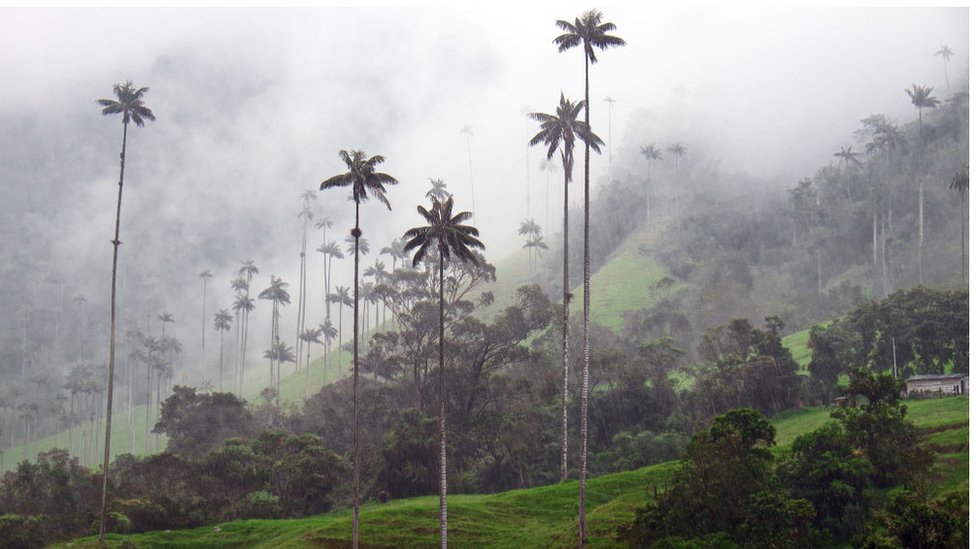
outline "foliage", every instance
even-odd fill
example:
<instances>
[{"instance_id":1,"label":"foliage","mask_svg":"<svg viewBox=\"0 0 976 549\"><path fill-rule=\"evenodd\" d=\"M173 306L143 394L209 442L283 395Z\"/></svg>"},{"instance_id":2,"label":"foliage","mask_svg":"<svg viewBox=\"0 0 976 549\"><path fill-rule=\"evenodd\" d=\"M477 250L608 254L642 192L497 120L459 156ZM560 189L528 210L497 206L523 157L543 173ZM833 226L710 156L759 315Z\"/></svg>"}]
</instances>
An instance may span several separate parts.
<instances>
[{"instance_id":1,"label":"foliage","mask_svg":"<svg viewBox=\"0 0 976 549\"><path fill-rule=\"evenodd\" d=\"M914 482L920 482L932 460L928 452L917 445L921 439L921 431L905 419L908 409L899 402L899 394L905 384L886 374L873 374L862 368L851 372L847 396L850 406L839 407L830 414L840 421L853 446L864 453L874 467L872 480L878 487L889 487L901 482L910 485ZM862 404L857 403L859 396L867 401Z\"/></svg>"},{"instance_id":2,"label":"foliage","mask_svg":"<svg viewBox=\"0 0 976 549\"><path fill-rule=\"evenodd\" d=\"M159 420L152 432L166 434L168 438L167 451L191 459L200 459L210 451L218 447L225 439L248 436L255 428L250 412L245 408L246 403L231 393L211 393L197 394L194 387L174 386L172 395L163 402Z\"/></svg>"},{"instance_id":3,"label":"foliage","mask_svg":"<svg viewBox=\"0 0 976 549\"><path fill-rule=\"evenodd\" d=\"M768 448L774 444L775 428L755 410L737 409L717 417L708 429L697 432L689 445L673 487L657 500L638 510L632 525L621 529L621 537L636 546L647 547L673 536L692 538L705 535L728 536L745 547L809 547L809 527L815 515L813 507L807 500L793 498L773 480L773 457Z\"/></svg>"}]
</instances>

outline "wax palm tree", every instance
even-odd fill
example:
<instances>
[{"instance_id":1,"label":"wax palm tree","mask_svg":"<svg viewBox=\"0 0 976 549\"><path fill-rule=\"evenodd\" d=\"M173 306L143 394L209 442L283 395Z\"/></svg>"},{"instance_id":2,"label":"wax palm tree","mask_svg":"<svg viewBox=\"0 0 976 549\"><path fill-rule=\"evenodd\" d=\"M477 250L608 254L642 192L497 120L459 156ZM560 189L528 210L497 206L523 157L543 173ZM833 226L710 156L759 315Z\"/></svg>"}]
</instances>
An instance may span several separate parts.
<instances>
[{"instance_id":1,"label":"wax palm tree","mask_svg":"<svg viewBox=\"0 0 976 549\"><path fill-rule=\"evenodd\" d=\"M253 300L250 299L249 293L250 283L254 275L258 274L259 270L254 264L253 260L249 259L242 262L238 272L240 276L244 277L247 284L245 291L245 296L252 306L243 310L243 323L242 330L243 336L241 344L241 351L240 368L242 376L241 383L243 383L243 374L246 363L246 357L247 345L249 334L249 315L253 308Z\"/></svg>"},{"instance_id":2,"label":"wax palm tree","mask_svg":"<svg viewBox=\"0 0 976 549\"><path fill-rule=\"evenodd\" d=\"M527 236L527 241L523 248L529 249L529 266L530 274L533 270L533 254L531 249L535 246L527 244L534 238L541 235L541 227L532 219L526 219L521 222L517 233L521 236Z\"/></svg>"},{"instance_id":3,"label":"wax palm tree","mask_svg":"<svg viewBox=\"0 0 976 549\"><path fill-rule=\"evenodd\" d=\"M328 244L326 238L326 229L332 227L333 223L331 219L327 217L322 217L316 223L316 227L322 229L322 244L315 249L323 255L323 297L326 307L326 318L329 318L328 303L327 297L329 292L329 264L330 256L326 251Z\"/></svg>"},{"instance_id":4,"label":"wax palm tree","mask_svg":"<svg viewBox=\"0 0 976 549\"><path fill-rule=\"evenodd\" d=\"M564 174L563 229L563 315L562 336L563 382L560 480L564 481L567 477L568 433L568 378L569 374L568 341L569 302L572 296L569 291L569 276L568 259L569 255L568 236L568 191L574 164L574 146L577 137L582 141L585 149L593 148L598 151L602 141L592 132L587 124L577 119L580 111L583 107L583 102L572 102L561 93L559 104L555 115L543 113L532 113L531 117L540 123L540 131L528 142L533 146L542 143L547 145L547 158L551 159L558 148L560 152Z\"/></svg>"},{"instance_id":5,"label":"wax palm tree","mask_svg":"<svg viewBox=\"0 0 976 549\"><path fill-rule=\"evenodd\" d=\"M161 322L161 337L164 338L166 337L165 332L165 328L166 324L175 322L172 313L164 311L156 315L158 320Z\"/></svg>"},{"instance_id":6,"label":"wax palm tree","mask_svg":"<svg viewBox=\"0 0 976 549\"><path fill-rule=\"evenodd\" d=\"M290 304L290 295L287 290L288 284L271 274L269 287L264 290L259 294L258 298L272 301L271 347L272 350L276 349L276 345L281 343L279 335L279 321L280 317L279 308L281 304L287 305ZM269 387L274 388L277 392L280 388L280 366L281 362L278 358L280 355L272 353L270 356L266 353L265 358L271 358L269 380ZM277 379L275 367L277 361Z\"/></svg>"},{"instance_id":7,"label":"wax palm tree","mask_svg":"<svg viewBox=\"0 0 976 549\"><path fill-rule=\"evenodd\" d=\"M961 169L953 175L949 186L951 190L957 191L960 195L961 235L961 255L962 277L963 283L966 284L966 236L967 232L966 227L966 194L968 193L969 183L968 170L969 166L968 161L963 164Z\"/></svg>"},{"instance_id":8,"label":"wax palm tree","mask_svg":"<svg viewBox=\"0 0 976 549\"><path fill-rule=\"evenodd\" d=\"M583 365L581 409L580 507L579 542L581 548L585 543L587 433L589 366L589 333L590 311L589 195L590 147L584 147L584 246L583 284L584 288L583 309L584 332L583 337ZM597 62L595 48L602 50L626 45L625 40L609 34L617 28L613 23L602 21L602 13L596 10L590 10L571 23L559 19L555 25L565 33L556 37L553 42L557 45L560 52L582 45L584 53L585 94L584 98L585 112L585 124L588 129L592 128L590 121L589 76L589 66Z\"/></svg>"},{"instance_id":9,"label":"wax palm tree","mask_svg":"<svg viewBox=\"0 0 976 549\"><path fill-rule=\"evenodd\" d=\"M447 184L440 179L429 178L431 185L431 189L429 189L425 195L428 198L432 199L445 200L450 194L447 190Z\"/></svg>"},{"instance_id":10,"label":"wax palm tree","mask_svg":"<svg viewBox=\"0 0 976 549\"><path fill-rule=\"evenodd\" d=\"M539 234L535 234L528 237L522 248L528 249L530 256L530 270L533 270L533 255L537 265L538 259L542 259L542 251L550 249L544 242L544 237Z\"/></svg>"},{"instance_id":11,"label":"wax palm tree","mask_svg":"<svg viewBox=\"0 0 976 549\"><path fill-rule=\"evenodd\" d=\"M128 125L130 121L140 127L144 126L146 120L152 121L156 119L152 110L145 106L143 98L148 91L148 87L136 88L131 81L113 85L113 92L118 100L100 99L96 102L101 106L103 115L122 114L123 136L120 158L120 176L119 180L115 228L113 241L113 257L111 291L111 309L109 361L107 370L106 439L103 468L102 493L99 526L99 543L104 545L111 434L112 405L113 401L113 383L115 359L116 286L120 237L121 201L123 189Z\"/></svg>"},{"instance_id":12,"label":"wax palm tree","mask_svg":"<svg viewBox=\"0 0 976 549\"><path fill-rule=\"evenodd\" d=\"M409 239L405 247L406 252L416 249L412 262L415 267L423 260L432 247L437 250L439 265L439 365L438 385L439 401L439 422L438 426L440 441L439 459L440 473L440 521L441 549L447 549L447 506L446 430L444 376L444 262L450 259L452 254L462 262L478 263L477 258L471 248L484 249L484 245L478 239L479 233L477 228L461 224L473 216L470 212L453 213L453 198L449 197L445 203L433 198L430 210L418 205L418 211L428 224L410 229L403 236Z\"/></svg>"},{"instance_id":13,"label":"wax palm tree","mask_svg":"<svg viewBox=\"0 0 976 549\"><path fill-rule=\"evenodd\" d=\"M327 266L325 270L327 283L326 290L326 296L328 296L328 283L331 283L331 268L333 259L343 259L344 255L341 249L333 239L316 250L323 254L324 262L327 258ZM326 319L331 319L331 302L326 298L327 305L326 312Z\"/></svg>"},{"instance_id":14,"label":"wax palm tree","mask_svg":"<svg viewBox=\"0 0 976 549\"><path fill-rule=\"evenodd\" d=\"M197 275L202 279L203 285L202 319L201 332L202 351L201 358L201 365L203 365L205 358L205 344L206 322L206 307L207 287L209 282L213 277L212 273L208 270L205 270Z\"/></svg>"},{"instance_id":15,"label":"wax palm tree","mask_svg":"<svg viewBox=\"0 0 976 549\"><path fill-rule=\"evenodd\" d=\"M461 127L460 133L466 135L466 142L469 164L469 172L471 187L471 192L472 212L475 212L475 192L472 157L470 143L474 133L471 125L466 124Z\"/></svg>"},{"instance_id":16,"label":"wax palm tree","mask_svg":"<svg viewBox=\"0 0 976 549\"><path fill-rule=\"evenodd\" d=\"M906 94L908 94L912 103L918 110L920 144L924 144L922 128L922 111L926 108L935 108L941 104L940 100L930 94L934 88L927 86L919 86L913 83L911 89L905 89Z\"/></svg>"},{"instance_id":17,"label":"wax palm tree","mask_svg":"<svg viewBox=\"0 0 976 549\"><path fill-rule=\"evenodd\" d=\"M645 190L646 208L646 219L650 220L650 182L651 160L661 160L663 157L660 151L656 147L654 143L640 148L640 152L644 157L647 162L647 174Z\"/></svg>"},{"instance_id":18,"label":"wax palm tree","mask_svg":"<svg viewBox=\"0 0 976 549\"><path fill-rule=\"evenodd\" d=\"M359 535L359 505L360 475L358 397L358 319L360 242L362 234L359 224L359 205L371 195L392 210L386 195L385 185L394 185L399 182L388 174L376 171L376 167L386 160L383 156L377 155L370 157L362 150L347 151L342 149L338 154L350 171L331 177L321 183L320 190L340 187L351 186L353 200L355 204L355 225L351 232L354 242L354 286L353 351L354 463L352 540L354 549L358 549Z\"/></svg>"},{"instance_id":19,"label":"wax palm tree","mask_svg":"<svg viewBox=\"0 0 976 549\"><path fill-rule=\"evenodd\" d=\"M229 331L231 327L231 321L233 318L226 309L218 309L218 311L214 316L214 329L217 330L220 336L219 372L219 391L223 392L222 376L223 370L223 350L224 332Z\"/></svg>"},{"instance_id":20,"label":"wax palm tree","mask_svg":"<svg viewBox=\"0 0 976 549\"><path fill-rule=\"evenodd\" d=\"M668 152L674 155L674 165L675 173L677 173L679 169L680 164L680 160L684 157L687 152L687 148L680 142L675 142L668 146L667 149Z\"/></svg>"},{"instance_id":21,"label":"wax palm tree","mask_svg":"<svg viewBox=\"0 0 976 549\"><path fill-rule=\"evenodd\" d=\"M919 129L920 147L924 147L924 141L922 123L922 112L924 108L935 108L941 103L940 100L931 95L932 88L928 86L920 86L913 84L911 89L906 89L905 91L911 99L913 105L918 109L919 121ZM918 182L918 200L919 218L918 225L919 229L918 252L919 285L923 285L923 271L922 252L924 244L924 178L920 176Z\"/></svg>"},{"instance_id":22,"label":"wax palm tree","mask_svg":"<svg viewBox=\"0 0 976 549\"><path fill-rule=\"evenodd\" d=\"M322 333L321 328L308 328L301 333L301 338L307 349L307 353L305 365L304 397L308 399L309 383L310 358L311 352L311 343L321 344L319 337Z\"/></svg>"},{"instance_id":23,"label":"wax palm tree","mask_svg":"<svg viewBox=\"0 0 976 549\"><path fill-rule=\"evenodd\" d=\"M303 227L302 236L302 243L300 255L300 268L299 293L297 303L296 338L296 369L301 367L301 354L304 343L301 336L305 328L307 292L307 263L306 259L307 253L307 236L308 222L315 218L310 203L317 198L314 190L305 190L300 196L302 203L302 208L297 217L301 219Z\"/></svg>"},{"instance_id":24,"label":"wax palm tree","mask_svg":"<svg viewBox=\"0 0 976 549\"><path fill-rule=\"evenodd\" d=\"M861 154L853 151L853 145L849 144L840 147L838 152L833 153L833 156L838 157L844 162L845 171L849 170L852 163L856 168L862 165L861 161L857 158ZM850 183L850 176L845 177L846 185L846 194L849 202L851 200Z\"/></svg>"},{"instance_id":25,"label":"wax palm tree","mask_svg":"<svg viewBox=\"0 0 976 549\"><path fill-rule=\"evenodd\" d=\"M353 307L353 301L348 287L342 286L336 286L336 290L335 293L329 295L330 303L336 303L339 307L338 332L338 341L340 350L341 352L342 338L342 307L344 306ZM337 361L337 366L339 365L339 361Z\"/></svg>"},{"instance_id":26,"label":"wax palm tree","mask_svg":"<svg viewBox=\"0 0 976 549\"><path fill-rule=\"evenodd\" d=\"M368 240L361 236L358 240L359 255L367 255L370 250ZM354 255L356 248L356 239L350 235L345 238L346 245L347 243L346 252L350 255Z\"/></svg>"},{"instance_id":27,"label":"wax palm tree","mask_svg":"<svg viewBox=\"0 0 976 549\"><path fill-rule=\"evenodd\" d=\"M945 44L943 44L939 50L934 53L935 56L941 56L944 61L944 67L947 91L949 91L950 87L948 75L948 65L950 57L954 55L954 51Z\"/></svg>"},{"instance_id":28,"label":"wax palm tree","mask_svg":"<svg viewBox=\"0 0 976 549\"><path fill-rule=\"evenodd\" d=\"M336 338L337 332L336 328L332 326L331 320L326 319L319 327L323 340L323 387L326 382L326 370L328 354L331 343Z\"/></svg>"},{"instance_id":29,"label":"wax palm tree","mask_svg":"<svg viewBox=\"0 0 976 549\"><path fill-rule=\"evenodd\" d=\"M401 238L394 238L391 242L390 246L382 248L380 253L390 255L393 263L393 270L396 271L396 262L399 260L403 260L407 258L407 254L405 253L403 248L405 243Z\"/></svg>"},{"instance_id":30,"label":"wax palm tree","mask_svg":"<svg viewBox=\"0 0 976 549\"><path fill-rule=\"evenodd\" d=\"M241 395L244 375L244 351L246 348L247 330L246 332L247 321L246 320L250 312L254 310L254 300L247 295L246 293L236 295L234 306L235 313L239 315L241 319L241 360L239 366L239 373L237 375L238 384L237 388L239 397Z\"/></svg>"}]
</instances>

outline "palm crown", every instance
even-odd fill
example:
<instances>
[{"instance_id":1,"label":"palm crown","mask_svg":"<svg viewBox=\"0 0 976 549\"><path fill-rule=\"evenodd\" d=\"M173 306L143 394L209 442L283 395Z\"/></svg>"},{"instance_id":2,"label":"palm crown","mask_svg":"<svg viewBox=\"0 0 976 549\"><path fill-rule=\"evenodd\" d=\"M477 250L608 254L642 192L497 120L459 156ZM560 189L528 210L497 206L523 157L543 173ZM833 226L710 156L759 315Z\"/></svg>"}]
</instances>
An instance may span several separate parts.
<instances>
[{"instance_id":1,"label":"palm crown","mask_svg":"<svg viewBox=\"0 0 976 549\"><path fill-rule=\"evenodd\" d=\"M906 89L905 92L909 95L914 106L919 109L926 108L933 108L941 104L941 101L930 95L933 90L933 88L929 86L920 86L913 84L911 89Z\"/></svg>"},{"instance_id":2,"label":"palm crown","mask_svg":"<svg viewBox=\"0 0 976 549\"><path fill-rule=\"evenodd\" d=\"M563 165L569 180L572 180L573 158L573 153L575 138L579 137L585 145L600 153L600 146L604 144L599 137L591 131L587 124L577 118L585 103L584 101L574 102L568 99L561 93L560 102L555 115L543 113L532 113L528 116L540 123L540 131L530 140L529 145L535 145L542 143L548 144L547 158L551 158L557 149L562 148Z\"/></svg>"},{"instance_id":3,"label":"palm crown","mask_svg":"<svg viewBox=\"0 0 976 549\"><path fill-rule=\"evenodd\" d=\"M475 227L461 224L472 217L470 212L463 212L453 215L453 197L449 197L444 203L434 198L430 210L418 205L418 211L429 225L409 229L403 237L409 239L404 248L406 252L416 249L412 262L415 267L423 260L431 246L435 246L443 259L449 259L452 254L464 262L479 263L471 248L484 249L484 244L478 240L479 232Z\"/></svg>"},{"instance_id":4,"label":"palm crown","mask_svg":"<svg viewBox=\"0 0 976 549\"><path fill-rule=\"evenodd\" d=\"M648 161L653 159L657 160L662 159L662 155L659 149L657 149L655 145L653 144L640 148L640 152Z\"/></svg>"},{"instance_id":5,"label":"palm crown","mask_svg":"<svg viewBox=\"0 0 976 549\"><path fill-rule=\"evenodd\" d=\"M339 150L339 156L350 170L346 173L337 175L322 182L320 186L320 190L351 185L352 189L352 199L358 204L367 199L371 195L392 210L390 203L385 196L386 190L383 185L394 185L399 182L388 174L375 171L376 167L386 160L382 155L376 155L368 158L365 152L361 150Z\"/></svg>"},{"instance_id":6,"label":"palm crown","mask_svg":"<svg viewBox=\"0 0 976 549\"><path fill-rule=\"evenodd\" d=\"M123 123L127 124L131 121L140 127L144 126L145 120L155 121L156 118L151 110L145 106L142 98L149 91L149 87L135 88L132 82L127 80L123 83L118 83L113 86L113 90L118 100L104 99L97 100L98 104L103 107L101 114L105 115L122 113L123 117Z\"/></svg>"},{"instance_id":7,"label":"palm crown","mask_svg":"<svg viewBox=\"0 0 976 549\"><path fill-rule=\"evenodd\" d=\"M558 51L562 52L577 46L583 44L586 58L589 63L596 63L595 48L605 50L610 47L617 47L626 45L625 41L618 37L606 33L616 30L616 26L611 22L602 23L602 13L596 10L590 10L577 19L572 23L562 20L556 20L556 26L566 33L556 37L553 42L558 46Z\"/></svg>"}]
</instances>

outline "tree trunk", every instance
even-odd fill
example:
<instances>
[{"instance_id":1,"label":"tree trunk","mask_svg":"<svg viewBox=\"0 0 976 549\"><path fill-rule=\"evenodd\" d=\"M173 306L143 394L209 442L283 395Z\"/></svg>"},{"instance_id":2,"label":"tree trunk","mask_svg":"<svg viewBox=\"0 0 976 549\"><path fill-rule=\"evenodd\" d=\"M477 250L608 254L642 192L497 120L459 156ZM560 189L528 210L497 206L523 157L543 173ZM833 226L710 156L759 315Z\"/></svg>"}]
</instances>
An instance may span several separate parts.
<instances>
[{"instance_id":1,"label":"tree trunk","mask_svg":"<svg viewBox=\"0 0 976 549\"><path fill-rule=\"evenodd\" d=\"M568 198L570 174L567 161L564 157L564 204L563 211L564 215L563 230L563 300L562 323L562 351L563 373L562 413L561 436L560 482L566 481L568 472L568 414L567 409L568 405L569 385L568 336L569 307L570 295L569 289L568 258L569 251L568 240Z\"/></svg>"},{"instance_id":2,"label":"tree trunk","mask_svg":"<svg viewBox=\"0 0 976 549\"><path fill-rule=\"evenodd\" d=\"M439 377L438 382L439 404L439 420L438 424L439 438L439 470L440 480L439 485L440 521L440 549L447 549L447 475L446 452L446 429L444 371L444 325L445 321L444 312L444 258L443 253L439 253L439 292L440 296L439 357Z\"/></svg>"},{"instance_id":3,"label":"tree trunk","mask_svg":"<svg viewBox=\"0 0 976 549\"><path fill-rule=\"evenodd\" d=\"M920 176L919 183L919 199L918 203L919 211L919 230L918 253L919 279L919 286L923 285L924 280L923 275L923 261L922 261L924 241L924 200L923 193L924 187L923 180Z\"/></svg>"},{"instance_id":4,"label":"tree trunk","mask_svg":"<svg viewBox=\"0 0 976 549\"><path fill-rule=\"evenodd\" d=\"M581 389L580 473L579 530L579 547L584 547L586 543L586 496L588 433L588 394L589 390L590 332L590 259L589 238L590 226L589 222L590 208L589 198L590 194L589 180L590 158L590 147L584 142L584 249L583 282L584 286L583 309L583 367ZM589 62L584 54L585 74L585 120L588 130L590 127L589 80L588 72Z\"/></svg>"},{"instance_id":5,"label":"tree trunk","mask_svg":"<svg viewBox=\"0 0 976 549\"><path fill-rule=\"evenodd\" d=\"M113 380L115 360L116 304L116 289L118 261L120 222L122 194L124 178L125 157L127 138L127 119L123 124L123 135L122 150L120 156L120 174L117 205L117 211L114 238L112 242L113 246L113 261L111 283L110 344L107 374L107 407L106 440L103 464L103 472L101 502L99 526L99 543L104 546L105 534L105 524L107 513L107 498L110 452L112 406L113 400Z\"/></svg>"},{"instance_id":6,"label":"tree trunk","mask_svg":"<svg viewBox=\"0 0 976 549\"><path fill-rule=\"evenodd\" d=\"M359 543L359 511L360 489L360 456L359 423L358 378L359 371L358 356L358 344L359 340L358 327L359 281L359 240L361 233L359 226L359 203L357 199L355 217L355 227L352 233L355 241L354 258L354 292L353 301L354 305L353 334L353 402L354 413L353 422L354 458L352 538L353 549L358 549Z\"/></svg>"}]
</instances>

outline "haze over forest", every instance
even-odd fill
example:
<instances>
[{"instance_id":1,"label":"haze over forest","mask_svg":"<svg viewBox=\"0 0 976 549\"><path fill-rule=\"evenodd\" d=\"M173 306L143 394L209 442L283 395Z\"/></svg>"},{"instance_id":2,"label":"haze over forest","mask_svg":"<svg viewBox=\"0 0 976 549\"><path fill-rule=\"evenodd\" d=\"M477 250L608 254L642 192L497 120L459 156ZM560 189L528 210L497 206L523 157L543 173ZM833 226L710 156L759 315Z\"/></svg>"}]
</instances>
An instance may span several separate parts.
<instances>
[{"instance_id":1,"label":"haze over forest","mask_svg":"<svg viewBox=\"0 0 976 549\"><path fill-rule=\"evenodd\" d=\"M471 208L471 181L463 125L474 129L470 142L476 213L490 261L506 256L521 245L514 228L525 215L525 184L530 179L532 217L545 220L546 173L539 171L542 147L525 151L530 129L524 110L553 112L561 90L574 100L583 99L578 56L553 55L551 9L524 8L514 18L509 10L394 9L210 10L4 10L0 23L0 63L5 75L0 112L0 231L6 243L0 255L8 267L12 256L34 256L37 270L6 272L3 280L13 296L48 292L37 280L60 280L68 296L81 293L106 317L119 138L118 121L103 118L93 100L110 96L112 84L128 79L151 90L146 99L159 121L131 132L120 263L124 278L138 275L155 304L174 313L176 333L198 330L199 271L214 272L216 303L227 308L232 300L228 282L242 259L254 259L264 279L271 272L294 284L298 269L300 193L343 169L337 150L357 147L388 158L383 170L401 180L390 192L392 215L371 202L364 207L365 236L373 245L386 244L411 224L432 178L442 178L463 208ZM641 169L638 148L646 142L683 141L696 160L720 162L724 171L749 173L765 183L764 192L781 193L824 162L864 116L881 111L901 122L915 113L903 91L911 82L942 83L944 67L931 53L945 42L960 52L951 65L957 78L969 52L967 9L735 9L621 8L612 15L629 44L594 67L592 127L612 146L615 172L608 174L609 152L593 159L596 185ZM323 192L313 207L336 222L332 238L341 241L351 223L352 204ZM597 100L613 96L612 135L608 131L608 104ZM337 282L349 284L349 269L337 269ZM13 309L5 306L3 328L11 328ZM558 197L558 172L552 176L552 192ZM582 184L571 185L578 203Z\"/></svg>"}]
</instances>

